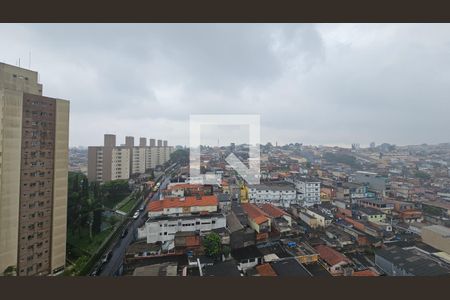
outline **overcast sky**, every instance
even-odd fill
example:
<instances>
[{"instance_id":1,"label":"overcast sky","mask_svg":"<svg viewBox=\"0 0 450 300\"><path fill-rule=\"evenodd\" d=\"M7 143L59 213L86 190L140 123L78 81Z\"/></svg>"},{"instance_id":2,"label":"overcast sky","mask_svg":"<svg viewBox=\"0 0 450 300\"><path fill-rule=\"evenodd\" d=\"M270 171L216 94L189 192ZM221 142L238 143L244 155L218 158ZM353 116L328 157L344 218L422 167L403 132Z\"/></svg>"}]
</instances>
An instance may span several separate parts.
<instances>
[{"instance_id":1,"label":"overcast sky","mask_svg":"<svg viewBox=\"0 0 450 300\"><path fill-rule=\"evenodd\" d=\"M46 96L71 100L70 146L101 145L104 133L116 133L119 144L128 135L167 139L171 145L188 144L188 120L191 113L261 114L261 142L283 143L296 142L319 145L348 145L356 142L364 146L373 141L377 143L387 142L399 145L412 144L450 142L450 24L38 24L0 24L0 61L14 65L21 58L21 66L28 68L31 50L31 69L38 71ZM221 144L247 136L242 127L236 127L206 138L213 145L219 138Z\"/></svg>"}]
</instances>

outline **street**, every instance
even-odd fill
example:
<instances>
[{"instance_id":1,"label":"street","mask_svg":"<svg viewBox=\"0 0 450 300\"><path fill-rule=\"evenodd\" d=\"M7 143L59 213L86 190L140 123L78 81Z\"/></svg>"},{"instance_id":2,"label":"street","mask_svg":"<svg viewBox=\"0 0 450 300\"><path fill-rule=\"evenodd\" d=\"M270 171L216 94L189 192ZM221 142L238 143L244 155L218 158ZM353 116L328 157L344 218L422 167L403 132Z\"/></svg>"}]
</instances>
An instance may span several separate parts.
<instances>
[{"instance_id":1,"label":"street","mask_svg":"<svg viewBox=\"0 0 450 300\"><path fill-rule=\"evenodd\" d=\"M147 213L145 208L144 211L141 211L138 218L134 219L130 217L127 226L128 232L126 236L122 238L119 236L113 244L106 252L110 250L112 251L112 257L107 263L103 264L102 270L99 276L116 276L120 275L120 270L122 265L126 250L131 243L134 242L137 236L137 229L144 224L147 219ZM149 199L144 199L140 204L144 203L146 204L150 201L155 201L159 200L161 190L165 189L170 182L170 174L165 173L161 179L161 185L158 191Z\"/></svg>"}]
</instances>

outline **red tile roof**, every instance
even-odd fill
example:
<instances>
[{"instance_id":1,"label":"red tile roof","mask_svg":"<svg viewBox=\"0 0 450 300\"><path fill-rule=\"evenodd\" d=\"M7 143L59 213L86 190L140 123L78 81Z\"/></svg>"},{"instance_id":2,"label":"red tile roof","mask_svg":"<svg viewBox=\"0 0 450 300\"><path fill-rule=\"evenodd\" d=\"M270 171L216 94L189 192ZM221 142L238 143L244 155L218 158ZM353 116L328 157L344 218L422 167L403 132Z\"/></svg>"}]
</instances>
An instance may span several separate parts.
<instances>
[{"instance_id":1,"label":"red tile roof","mask_svg":"<svg viewBox=\"0 0 450 300\"><path fill-rule=\"evenodd\" d=\"M315 247L315 248L319 255L325 262L331 266L333 266L342 262L346 262L350 263L351 262L349 259L339 252L325 245L319 245Z\"/></svg>"},{"instance_id":2,"label":"red tile roof","mask_svg":"<svg viewBox=\"0 0 450 300\"><path fill-rule=\"evenodd\" d=\"M157 201L153 201L148 204L148 211L161 211L165 208L187 207L200 206L218 206L218 201L217 196L213 195L208 196L204 196L200 197L192 196L181 198L179 197L167 198Z\"/></svg>"},{"instance_id":3,"label":"red tile roof","mask_svg":"<svg viewBox=\"0 0 450 300\"><path fill-rule=\"evenodd\" d=\"M264 212L259 208L256 205L248 203L243 203L245 204L241 204L241 205L244 210L253 221L259 225L269 220L266 216Z\"/></svg>"},{"instance_id":4,"label":"red tile roof","mask_svg":"<svg viewBox=\"0 0 450 300\"><path fill-rule=\"evenodd\" d=\"M276 272L273 269L270 264L266 263L261 265L256 266L256 269L260 276L277 276Z\"/></svg>"},{"instance_id":5,"label":"red tile roof","mask_svg":"<svg viewBox=\"0 0 450 300\"><path fill-rule=\"evenodd\" d=\"M200 184L194 184L182 183L180 184L170 185L172 186L168 187L168 190L183 189L197 189L199 190L204 186Z\"/></svg>"},{"instance_id":6,"label":"red tile roof","mask_svg":"<svg viewBox=\"0 0 450 300\"><path fill-rule=\"evenodd\" d=\"M378 276L380 275L376 272L370 269L365 269L367 270L357 271L353 272L352 276L367 277Z\"/></svg>"},{"instance_id":7,"label":"red tile roof","mask_svg":"<svg viewBox=\"0 0 450 300\"><path fill-rule=\"evenodd\" d=\"M275 218L280 217L284 215L288 215L288 213L281 209L271 204L263 204L260 208L268 217Z\"/></svg>"}]
</instances>

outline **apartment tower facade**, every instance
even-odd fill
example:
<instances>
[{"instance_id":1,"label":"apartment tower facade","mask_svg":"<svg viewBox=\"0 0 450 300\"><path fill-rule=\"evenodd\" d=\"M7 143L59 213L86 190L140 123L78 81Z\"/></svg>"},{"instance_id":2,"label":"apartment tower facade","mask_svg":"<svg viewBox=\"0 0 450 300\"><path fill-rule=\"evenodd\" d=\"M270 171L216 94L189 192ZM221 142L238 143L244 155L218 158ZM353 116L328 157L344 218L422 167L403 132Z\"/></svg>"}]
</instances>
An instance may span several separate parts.
<instances>
[{"instance_id":1,"label":"apartment tower facade","mask_svg":"<svg viewBox=\"0 0 450 300\"><path fill-rule=\"evenodd\" d=\"M143 174L149 169L165 163L170 159L170 155L173 151L173 147L169 146L167 141L158 140L157 144L154 139L150 139L150 144L148 147L146 137L140 137L138 146L134 146L134 138L129 136L125 137L125 144L116 147L116 135L104 134L104 146L92 146L88 147L88 177L89 181L107 182L112 180L123 179L128 179L133 174Z\"/></svg>"},{"instance_id":2,"label":"apartment tower facade","mask_svg":"<svg viewBox=\"0 0 450 300\"><path fill-rule=\"evenodd\" d=\"M0 274L13 274L21 276L58 274L64 270L66 254L66 229L67 207L69 113L69 101L42 96L42 86L38 81L38 72L0 63Z\"/></svg>"}]
</instances>

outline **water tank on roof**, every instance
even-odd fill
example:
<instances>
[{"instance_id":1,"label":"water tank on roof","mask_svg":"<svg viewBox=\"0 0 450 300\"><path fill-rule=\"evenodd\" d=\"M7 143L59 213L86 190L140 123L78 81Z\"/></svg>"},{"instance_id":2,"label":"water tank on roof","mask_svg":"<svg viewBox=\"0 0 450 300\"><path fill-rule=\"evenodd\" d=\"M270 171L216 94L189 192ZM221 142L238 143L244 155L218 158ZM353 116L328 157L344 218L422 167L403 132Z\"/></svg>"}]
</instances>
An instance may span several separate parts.
<instances>
[{"instance_id":1,"label":"water tank on roof","mask_svg":"<svg viewBox=\"0 0 450 300\"><path fill-rule=\"evenodd\" d=\"M296 245L296 242L290 241L292 242L288 242L288 247L296 247L297 243Z\"/></svg>"}]
</instances>

